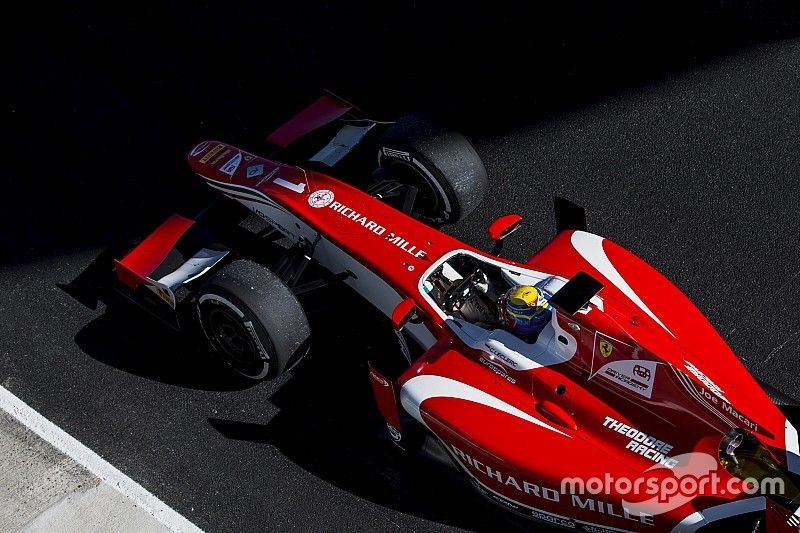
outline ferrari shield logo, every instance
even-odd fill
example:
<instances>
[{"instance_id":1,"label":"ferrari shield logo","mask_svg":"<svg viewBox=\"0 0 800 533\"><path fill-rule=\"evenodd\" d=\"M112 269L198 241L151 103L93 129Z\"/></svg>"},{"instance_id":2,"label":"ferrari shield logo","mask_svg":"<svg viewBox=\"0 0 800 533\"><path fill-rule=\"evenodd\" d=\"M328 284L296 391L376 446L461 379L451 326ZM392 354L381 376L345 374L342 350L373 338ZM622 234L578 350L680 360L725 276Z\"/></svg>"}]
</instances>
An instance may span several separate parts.
<instances>
[{"instance_id":1,"label":"ferrari shield logo","mask_svg":"<svg viewBox=\"0 0 800 533\"><path fill-rule=\"evenodd\" d=\"M605 340L601 340L599 343L599 347L601 355L605 358L609 357L613 350L613 345L609 342Z\"/></svg>"}]
</instances>

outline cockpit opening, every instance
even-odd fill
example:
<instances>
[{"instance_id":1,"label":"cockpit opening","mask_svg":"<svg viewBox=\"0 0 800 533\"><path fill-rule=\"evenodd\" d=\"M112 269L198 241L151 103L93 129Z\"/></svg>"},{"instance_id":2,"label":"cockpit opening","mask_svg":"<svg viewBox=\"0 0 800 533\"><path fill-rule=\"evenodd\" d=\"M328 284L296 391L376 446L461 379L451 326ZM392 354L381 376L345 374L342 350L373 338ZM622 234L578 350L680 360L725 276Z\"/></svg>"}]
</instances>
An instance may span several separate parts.
<instances>
[{"instance_id":1,"label":"cockpit opening","mask_svg":"<svg viewBox=\"0 0 800 533\"><path fill-rule=\"evenodd\" d=\"M514 272L470 253L464 252L453 255L431 272L423 282L423 290L445 314L471 323L486 329L505 329L532 344L550 319L552 310L547 300L567 281L553 276Z\"/></svg>"}]
</instances>

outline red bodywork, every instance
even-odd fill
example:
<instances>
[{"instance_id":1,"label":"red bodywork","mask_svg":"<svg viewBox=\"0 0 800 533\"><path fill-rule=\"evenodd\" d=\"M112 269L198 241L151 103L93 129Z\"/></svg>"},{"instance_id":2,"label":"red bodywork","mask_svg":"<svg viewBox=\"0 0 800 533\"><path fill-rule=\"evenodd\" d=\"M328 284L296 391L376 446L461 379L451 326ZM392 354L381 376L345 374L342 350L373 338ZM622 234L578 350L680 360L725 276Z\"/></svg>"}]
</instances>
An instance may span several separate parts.
<instances>
[{"instance_id":1,"label":"red bodywork","mask_svg":"<svg viewBox=\"0 0 800 533\"><path fill-rule=\"evenodd\" d=\"M267 137L268 142L278 147L286 147L305 135L341 117L353 109L353 106L334 97L323 95L310 105L276 130Z\"/></svg>"},{"instance_id":2,"label":"red bodywork","mask_svg":"<svg viewBox=\"0 0 800 533\"><path fill-rule=\"evenodd\" d=\"M505 506L555 525L593 530L691 531L718 516L768 508L775 531L795 531L766 498L717 494L695 497L664 513L633 512L624 495L615 493L575 496L560 492L564 476L635 478L665 458L697 451L717 457L722 436L737 426L756 434L782 468L798 471L797 433L703 315L676 287L646 263L614 243L585 232L563 231L524 264L493 257L399 212L359 190L329 176L264 159L221 142L208 141L197 146L189 155L190 166L212 187L249 207L293 239L318 240L313 257L334 273L349 269L357 276L346 281L388 316L401 301L411 297L424 321L406 330L428 350L393 384L383 385L379 373L372 377L383 415L396 427L400 420L388 405L386 392L396 387L403 410L427 427L486 495ZM492 348L505 337L472 342L422 293L421 279L456 249L498 264L516 274L557 276L568 279L583 271L604 284L595 303L575 315L554 314L552 340L536 354L518 358ZM641 447L626 448L641 433L649 437ZM717 473L724 479L732 477L721 467Z\"/></svg>"},{"instance_id":3,"label":"red bodywork","mask_svg":"<svg viewBox=\"0 0 800 533\"><path fill-rule=\"evenodd\" d=\"M114 260L119 282L134 290L139 284L148 284L153 281L147 278L155 271L178 241L193 224L195 221L175 214L165 221L142 242L120 261Z\"/></svg>"}]
</instances>

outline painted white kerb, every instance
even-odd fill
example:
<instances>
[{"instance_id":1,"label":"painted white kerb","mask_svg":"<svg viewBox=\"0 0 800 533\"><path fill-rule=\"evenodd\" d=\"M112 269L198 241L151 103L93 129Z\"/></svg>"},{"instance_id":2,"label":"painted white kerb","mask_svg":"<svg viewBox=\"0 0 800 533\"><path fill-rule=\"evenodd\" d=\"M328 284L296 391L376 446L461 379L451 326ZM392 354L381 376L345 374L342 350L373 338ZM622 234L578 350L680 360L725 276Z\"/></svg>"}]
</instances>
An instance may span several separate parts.
<instances>
[{"instance_id":1,"label":"painted white kerb","mask_svg":"<svg viewBox=\"0 0 800 533\"><path fill-rule=\"evenodd\" d=\"M183 533L202 533L202 530L98 455L60 428L48 420L5 388L0 385L0 408L54 447L80 464L103 481L118 491L152 516L171 531Z\"/></svg>"}]
</instances>

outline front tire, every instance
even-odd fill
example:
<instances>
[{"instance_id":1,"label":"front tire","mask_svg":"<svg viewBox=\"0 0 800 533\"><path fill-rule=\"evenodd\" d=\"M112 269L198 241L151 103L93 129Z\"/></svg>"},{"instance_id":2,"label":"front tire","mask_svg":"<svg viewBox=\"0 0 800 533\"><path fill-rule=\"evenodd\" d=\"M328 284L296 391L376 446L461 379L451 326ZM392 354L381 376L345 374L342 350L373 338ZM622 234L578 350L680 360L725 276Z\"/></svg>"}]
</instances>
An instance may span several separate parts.
<instances>
[{"instance_id":1,"label":"front tire","mask_svg":"<svg viewBox=\"0 0 800 533\"><path fill-rule=\"evenodd\" d=\"M222 360L237 373L246 378L253 380L275 379L295 364L306 354L309 345L310 331L306 315L293 293L276 275L263 266L248 260L237 260L227 265L208 280L198 293L197 312L202 329L212 349L221 356Z\"/></svg>"},{"instance_id":2,"label":"front tire","mask_svg":"<svg viewBox=\"0 0 800 533\"><path fill-rule=\"evenodd\" d=\"M471 143L458 132L440 125L422 114L405 116L388 128L379 141L378 163L394 180L419 187L419 196L412 215L433 226L454 223L467 216L483 201L488 185L487 173L481 160Z\"/></svg>"}]
</instances>

